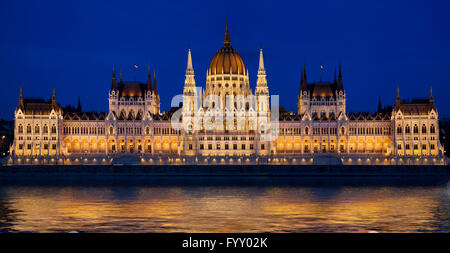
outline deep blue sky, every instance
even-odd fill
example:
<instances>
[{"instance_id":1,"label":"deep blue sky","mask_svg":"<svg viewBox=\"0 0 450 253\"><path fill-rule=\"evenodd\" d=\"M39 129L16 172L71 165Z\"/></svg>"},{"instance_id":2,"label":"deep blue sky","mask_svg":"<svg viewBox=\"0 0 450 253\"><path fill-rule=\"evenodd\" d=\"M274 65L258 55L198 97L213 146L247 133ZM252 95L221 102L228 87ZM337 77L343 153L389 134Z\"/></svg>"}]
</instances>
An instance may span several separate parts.
<instances>
[{"instance_id":1,"label":"deep blue sky","mask_svg":"<svg viewBox=\"0 0 450 253\"><path fill-rule=\"evenodd\" d=\"M61 105L76 104L80 95L84 110L107 111L107 96L111 81L112 64L123 68L124 79L133 80L133 64L138 64L137 78L145 82L148 63L156 69L163 110L168 110L172 96L182 93L188 46L191 46L197 85L205 86L206 71L215 52L222 46L226 18L228 15L232 46L238 50L250 72L251 88L255 87L259 45L263 46L270 93L280 95L281 104L289 110L295 110L302 63L307 64L308 81L319 80L319 64L325 65L324 79L332 80L335 65L342 61L344 84L347 94L347 111L376 111L379 95L384 103L394 104L397 85L403 97L428 97L431 84L440 116L450 116L450 61L450 1L397 1L387 0L365 1L257 1L209 1L205 2L183 1L33 1L13 0L0 2L0 91L2 95L0 118L12 118L19 94L19 87L23 87L24 96L50 98L54 86Z\"/></svg>"}]
</instances>

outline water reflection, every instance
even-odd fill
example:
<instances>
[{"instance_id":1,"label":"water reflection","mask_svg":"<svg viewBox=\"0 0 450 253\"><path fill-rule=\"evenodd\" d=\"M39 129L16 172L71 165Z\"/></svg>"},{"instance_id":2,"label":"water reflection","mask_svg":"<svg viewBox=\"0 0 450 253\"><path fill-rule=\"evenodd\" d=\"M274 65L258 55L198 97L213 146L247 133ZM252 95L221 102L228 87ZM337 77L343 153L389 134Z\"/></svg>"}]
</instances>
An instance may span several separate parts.
<instances>
[{"instance_id":1,"label":"water reflection","mask_svg":"<svg viewBox=\"0 0 450 253\"><path fill-rule=\"evenodd\" d=\"M336 178L268 177L76 177L69 178L47 177L41 178L0 179L0 230L8 231L63 232L75 230L91 232L366 232L370 231L389 232L450 232L450 184L447 178L404 178L340 177Z\"/></svg>"}]
</instances>

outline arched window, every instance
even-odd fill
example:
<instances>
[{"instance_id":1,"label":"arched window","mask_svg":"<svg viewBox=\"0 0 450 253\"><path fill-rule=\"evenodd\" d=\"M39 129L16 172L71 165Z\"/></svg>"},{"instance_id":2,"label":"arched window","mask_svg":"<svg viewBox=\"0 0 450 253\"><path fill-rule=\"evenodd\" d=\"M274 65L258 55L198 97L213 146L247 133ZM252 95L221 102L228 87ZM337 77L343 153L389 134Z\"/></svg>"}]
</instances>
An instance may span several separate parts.
<instances>
[{"instance_id":1,"label":"arched window","mask_svg":"<svg viewBox=\"0 0 450 253\"><path fill-rule=\"evenodd\" d=\"M343 126L341 129L341 134L344 135L345 133L345 128Z\"/></svg>"},{"instance_id":2,"label":"arched window","mask_svg":"<svg viewBox=\"0 0 450 253\"><path fill-rule=\"evenodd\" d=\"M309 133L309 128L307 126L305 129L305 134L308 135Z\"/></svg>"},{"instance_id":3,"label":"arched window","mask_svg":"<svg viewBox=\"0 0 450 253\"><path fill-rule=\"evenodd\" d=\"M402 127L399 125L397 128L397 134L401 134L402 132Z\"/></svg>"},{"instance_id":4,"label":"arched window","mask_svg":"<svg viewBox=\"0 0 450 253\"><path fill-rule=\"evenodd\" d=\"M46 134L48 133L48 126L46 125L44 125L43 129L43 133Z\"/></svg>"},{"instance_id":5,"label":"arched window","mask_svg":"<svg viewBox=\"0 0 450 253\"><path fill-rule=\"evenodd\" d=\"M410 126L408 125L406 125L405 129L405 133L408 134L410 133Z\"/></svg>"},{"instance_id":6,"label":"arched window","mask_svg":"<svg viewBox=\"0 0 450 253\"><path fill-rule=\"evenodd\" d=\"M112 135L113 135L114 131L113 132L113 128L111 125L109 129L109 134Z\"/></svg>"},{"instance_id":7,"label":"arched window","mask_svg":"<svg viewBox=\"0 0 450 253\"><path fill-rule=\"evenodd\" d=\"M27 125L27 134L31 134L31 125Z\"/></svg>"},{"instance_id":8,"label":"arched window","mask_svg":"<svg viewBox=\"0 0 450 253\"><path fill-rule=\"evenodd\" d=\"M20 124L18 127L18 133L21 134L23 133L23 126Z\"/></svg>"},{"instance_id":9,"label":"arched window","mask_svg":"<svg viewBox=\"0 0 450 253\"><path fill-rule=\"evenodd\" d=\"M422 133L425 134L427 132L425 124L423 124L422 129Z\"/></svg>"},{"instance_id":10,"label":"arched window","mask_svg":"<svg viewBox=\"0 0 450 253\"><path fill-rule=\"evenodd\" d=\"M413 130L415 135L416 134L418 133L418 126L415 124Z\"/></svg>"},{"instance_id":11,"label":"arched window","mask_svg":"<svg viewBox=\"0 0 450 253\"><path fill-rule=\"evenodd\" d=\"M430 133L434 134L435 132L435 126L432 124L430 127Z\"/></svg>"},{"instance_id":12,"label":"arched window","mask_svg":"<svg viewBox=\"0 0 450 253\"><path fill-rule=\"evenodd\" d=\"M146 135L150 135L150 129L147 125L146 130Z\"/></svg>"},{"instance_id":13,"label":"arched window","mask_svg":"<svg viewBox=\"0 0 450 253\"><path fill-rule=\"evenodd\" d=\"M36 125L35 128L35 133L38 134L39 134L40 130L39 125Z\"/></svg>"},{"instance_id":14,"label":"arched window","mask_svg":"<svg viewBox=\"0 0 450 253\"><path fill-rule=\"evenodd\" d=\"M51 129L51 133L54 134L56 134L56 125L53 124Z\"/></svg>"}]
</instances>

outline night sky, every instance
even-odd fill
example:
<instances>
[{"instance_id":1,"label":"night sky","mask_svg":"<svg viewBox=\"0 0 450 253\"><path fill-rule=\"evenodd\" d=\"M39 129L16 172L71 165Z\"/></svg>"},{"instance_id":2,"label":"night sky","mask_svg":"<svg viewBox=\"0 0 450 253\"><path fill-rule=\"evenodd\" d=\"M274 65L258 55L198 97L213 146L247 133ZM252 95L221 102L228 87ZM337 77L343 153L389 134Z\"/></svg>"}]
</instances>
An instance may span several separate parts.
<instances>
[{"instance_id":1,"label":"night sky","mask_svg":"<svg viewBox=\"0 0 450 253\"><path fill-rule=\"evenodd\" d=\"M213 56L223 44L226 17L228 17L232 45L241 55L250 73L250 85L254 90L258 65L259 47L263 47L270 94L279 94L282 107L295 112L302 64L306 63L308 81L319 80L321 63L326 68L322 79L333 80L334 67L342 62L344 88L347 93L347 112L376 111L380 95L383 105L395 103L396 90L399 86L402 98L428 97L431 84L440 117L450 116L450 65L450 1L400 1L396 0L354 1L219 1L196 2L190 1L32 1L13 0L0 2L0 91L2 95L0 118L12 119L21 86L25 97L50 97L55 87L60 105L76 104L80 95L84 111L108 111L107 101L113 62L117 71L122 67L125 80L133 81L133 63L141 67L136 72L138 81L146 82L147 64L156 70L162 110L169 110L172 97L182 92L187 56L187 48L191 47L197 85L205 86L206 71Z\"/></svg>"}]
</instances>

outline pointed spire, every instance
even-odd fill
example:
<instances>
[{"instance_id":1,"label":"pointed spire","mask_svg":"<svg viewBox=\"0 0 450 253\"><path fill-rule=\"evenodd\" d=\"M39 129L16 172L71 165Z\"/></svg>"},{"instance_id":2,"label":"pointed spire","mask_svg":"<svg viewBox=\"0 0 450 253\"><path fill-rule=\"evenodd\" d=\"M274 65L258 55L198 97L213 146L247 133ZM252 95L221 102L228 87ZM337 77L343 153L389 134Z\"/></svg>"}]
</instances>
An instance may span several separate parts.
<instances>
[{"instance_id":1,"label":"pointed spire","mask_svg":"<svg viewBox=\"0 0 450 253\"><path fill-rule=\"evenodd\" d=\"M303 79L305 80L303 80L306 86L307 82L306 69L306 63L304 66L303 75Z\"/></svg>"},{"instance_id":2,"label":"pointed spire","mask_svg":"<svg viewBox=\"0 0 450 253\"><path fill-rule=\"evenodd\" d=\"M338 84L338 88L339 90L343 90L343 85L342 74L341 67L341 63L339 63L339 69Z\"/></svg>"},{"instance_id":3,"label":"pointed spire","mask_svg":"<svg viewBox=\"0 0 450 253\"><path fill-rule=\"evenodd\" d=\"M258 75L265 75L266 73L264 65L263 53L262 46L260 48L259 66L258 71Z\"/></svg>"},{"instance_id":4,"label":"pointed spire","mask_svg":"<svg viewBox=\"0 0 450 253\"><path fill-rule=\"evenodd\" d=\"M115 71L114 65L113 63L112 75L112 79L111 90L113 90L117 89L117 85Z\"/></svg>"},{"instance_id":5,"label":"pointed spire","mask_svg":"<svg viewBox=\"0 0 450 253\"><path fill-rule=\"evenodd\" d=\"M304 82L303 77L303 68L301 68L301 76L300 89L302 89L303 85L303 80Z\"/></svg>"},{"instance_id":6,"label":"pointed spire","mask_svg":"<svg viewBox=\"0 0 450 253\"><path fill-rule=\"evenodd\" d=\"M152 82L151 77L150 64L148 64L148 68L147 83L147 88L148 92L150 90L152 90Z\"/></svg>"},{"instance_id":7,"label":"pointed spire","mask_svg":"<svg viewBox=\"0 0 450 253\"><path fill-rule=\"evenodd\" d=\"M119 82L122 83L123 82L122 73L122 68L120 68L120 78Z\"/></svg>"},{"instance_id":8,"label":"pointed spire","mask_svg":"<svg viewBox=\"0 0 450 253\"><path fill-rule=\"evenodd\" d=\"M156 72L154 69L153 87L153 91L155 95L158 95L157 87Z\"/></svg>"},{"instance_id":9,"label":"pointed spire","mask_svg":"<svg viewBox=\"0 0 450 253\"><path fill-rule=\"evenodd\" d=\"M19 108L24 108L24 104L23 97L22 89L20 86L19 104Z\"/></svg>"},{"instance_id":10,"label":"pointed spire","mask_svg":"<svg viewBox=\"0 0 450 253\"><path fill-rule=\"evenodd\" d=\"M229 32L228 25L228 18L226 18L226 29L224 39L224 45L226 46L230 46L231 44Z\"/></svg>"},{"instance_id":11,"label":"pointed spire","mask_svg":"<svg viewBox=\"0 0 450 253\"><path fill-rule=\"evenodd\" d=\"M432 86L430 86L430 93L429 102L434 108L434 99L432 91Z\"/></svg>"},{"instance_id":12,"label":"pointed spire","mask_svg":"<svg viewBox=\"0 0 450 253\"><path fill-rule=\"evenodd\" d=\"M52 100L56 100L56 95L55 88L53 88Z\"/></svg>"},{"instance_id":13,"label":"pointed spire","mask_svg":"<svg viewBox=\"0 0 450 253\"><path fill-rule=\"evenodd\" d=\"M299 89L303 90L307 90L306 72L306 68L304 64L302 71L301 72L301 88Z\"/></svg>"},{"instance_id":14,"label":"pointed spire","mask_svg":"<svg viewBox=\"0 0 450 253\"><path fill-rule=\"evenodd\" d=\"M401 104L400 93L399 94L399 89L397 86L397 90L396 103L395 105L398 106Z\"/></svg>"},{"instance_id":15,"label":"pointed spire","mask_svg":"<svg viewBox=\"0 0 450 253\"><path fill-rule=\"evenodd\" d=\"M187 66L186 71L186 75L191 74L189 75L193 75L194 73L193 65L192 63L192 59L190 47L189 45L188 53Z\"/></svg>"},{"instance_id":16,"label":"pointed spire","mask_svg":"<svg viewBox=\"0 0 450 253\"><path fill-rule=\"evenodd\" d=\"M257 85L256 89L255 94L260 95L268 95L268 91L266 75L266 71L264 65L263 54L262 45L260 48L260 52L259 65L257 77Z\"/></svg>"}]
</instances>

